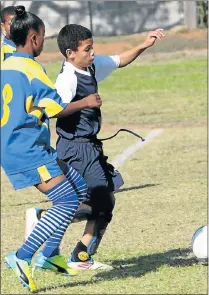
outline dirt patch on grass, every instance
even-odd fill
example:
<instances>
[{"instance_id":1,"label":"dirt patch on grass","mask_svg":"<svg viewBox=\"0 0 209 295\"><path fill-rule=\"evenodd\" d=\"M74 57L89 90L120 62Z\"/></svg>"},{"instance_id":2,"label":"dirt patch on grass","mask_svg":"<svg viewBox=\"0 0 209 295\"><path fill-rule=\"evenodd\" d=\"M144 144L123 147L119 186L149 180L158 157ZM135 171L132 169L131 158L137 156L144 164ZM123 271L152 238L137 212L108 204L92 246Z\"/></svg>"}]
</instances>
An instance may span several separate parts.
<instances>
[{"instance_id":1,"label":"dirt patch on grass","mask_svg":"<svg viewBox=\"0 0 209 295\"><path fill-rule=\"evenodd\" d=\"M181 30L175 33L176 35L186 38L202 38L207 37L207 29L198 29L194 30ZM172 34L172 31L171 32Z\"/></svg>"}]
</instances>

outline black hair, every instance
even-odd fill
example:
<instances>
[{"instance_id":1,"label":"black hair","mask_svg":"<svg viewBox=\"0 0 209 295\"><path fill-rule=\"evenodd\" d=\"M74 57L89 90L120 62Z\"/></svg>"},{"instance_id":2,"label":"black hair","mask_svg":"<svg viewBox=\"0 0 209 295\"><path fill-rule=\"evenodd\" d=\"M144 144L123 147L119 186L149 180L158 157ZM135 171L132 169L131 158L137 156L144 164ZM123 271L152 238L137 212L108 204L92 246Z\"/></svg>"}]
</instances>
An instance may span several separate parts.
<instances>
[{"instance_id":1,"label":"black hair","mask_svg":"<svg viewBox=\"0 0 209 295\"><path fill-rule=\"evenodd\" d=\"M26 40L29 32L32 29L38 33L40 32L40 27L44 26L43 22L39 17L34 14L25 11L25 7L23 6L17 6L16 5L15 10L16 15L12 21L11 27L10 30L11 38L17 47L18 46L23 46L26 44Z\"/></svg>"},{"instance_id":2,"label":"black hair","mask_svg":"<svg viewBox=\"0 0 209 295\"><path fill-rule=\"evenodd\" d=\"M9 15L14 15L14 16L16 15L15 10L15 6L7 6L9 7L4 7L6 8L2 9L1 14L1 23L5 23L6 19L6 16Z\"/></svg>"},{"instance_id":3,"label":"black hair","mask_svg":"<svg viewBox=\"0 0 209 295\"><path fill-rule=\"evenodd\" d=\"M74 24L69 24L71 25L65 25L60 31L58 35L57 40L58 46L62 54L66 57L67 57L66 52L67 49L70 49L76 51L79 46L79 43L82 41L92 38L92 34L90 30L83 26Z\"/></svg>"}]
</instances>

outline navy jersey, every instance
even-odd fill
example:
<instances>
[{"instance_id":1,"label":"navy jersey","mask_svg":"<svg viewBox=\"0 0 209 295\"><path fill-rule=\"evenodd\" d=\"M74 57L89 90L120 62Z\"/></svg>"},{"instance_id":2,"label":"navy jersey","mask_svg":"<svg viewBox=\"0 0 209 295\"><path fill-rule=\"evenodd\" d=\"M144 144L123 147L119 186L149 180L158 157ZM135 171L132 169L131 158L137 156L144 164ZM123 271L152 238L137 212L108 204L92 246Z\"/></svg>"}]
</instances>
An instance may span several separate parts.
<instances>
[{"instance_id":1,"label":"navy jersey","mask_svg":"<svg viewBox=\"0 0 209 295\"><path fill-rule=\"evenodd\" d=\"M50 145L49 117L53 117L65 108L67 104L62 102L53 84L48 77L41 65L34 60L29 54L17 52L14 52L12 56L8 58L3 62L1 70L1 128L1 163L7 175L18 173L33 169L50 162L57 158L56 152Z\"/></svg>"},{"instance_id":2,"label":"navy jersey","mask_svg":"<svg viewBox=\"0 0 209 295\"><path fill-rule=\"evenodd\" d=\"M1 43L1 63L7 58L12 55L15 50L16 52L16 46L13 41L10 40L5 37L4 37Z\"/></svg>"},{"instance_id":3,"label":"navy jersey","mask_svg":"<svg viewBox=\"0 0 209 295\"><path fill-rule=\"evenodd\" d=\"M71 63L64 61L62 69L56 80L55 86L58 92L62 98L63 102L67 103L77 101L82 99L87 96L91 94L98 93L97 83L103 80L115 69L119 66L120 62L119 56L102 56L96 55L94 61L94 69L90 68L85 71L75 68ZM61 136L70 139L79 137L90 138L98 134L101 127L101 112L99 108L86 108L71 115L67 117L63 118L59 118L57 121L57 133Z\"/></svg>"}]
</instances>

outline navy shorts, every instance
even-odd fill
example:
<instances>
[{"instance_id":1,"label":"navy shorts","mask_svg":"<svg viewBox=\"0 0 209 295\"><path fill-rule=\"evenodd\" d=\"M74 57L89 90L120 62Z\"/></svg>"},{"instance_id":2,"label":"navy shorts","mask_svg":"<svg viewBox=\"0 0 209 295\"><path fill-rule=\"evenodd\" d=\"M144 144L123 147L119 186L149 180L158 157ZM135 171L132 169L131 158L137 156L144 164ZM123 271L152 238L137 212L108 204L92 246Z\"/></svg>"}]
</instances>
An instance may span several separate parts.
<instances>
[{"instance_id":1,"label":"navy shorts","mask_svg":"<svg viewBox=\"0 0 209 295\"><path fill-rule=\"evenodd\" d=\"M57 143L57 152L58 158L66 163L67 165L72 167L82 175L87 184L88 188L88 192L91 202L95 200L97 204L100 203L100 207L104 209L106 206L109 208L107 201L107 197L110 193L118 190L124 183L122 177L118 171L114 169L112 165L107 162L108 157L103 154L102 142L98 140L90 141L88 139L80 138L82 139L68 140L59 136Z\"/></svg>"}]
</instances>

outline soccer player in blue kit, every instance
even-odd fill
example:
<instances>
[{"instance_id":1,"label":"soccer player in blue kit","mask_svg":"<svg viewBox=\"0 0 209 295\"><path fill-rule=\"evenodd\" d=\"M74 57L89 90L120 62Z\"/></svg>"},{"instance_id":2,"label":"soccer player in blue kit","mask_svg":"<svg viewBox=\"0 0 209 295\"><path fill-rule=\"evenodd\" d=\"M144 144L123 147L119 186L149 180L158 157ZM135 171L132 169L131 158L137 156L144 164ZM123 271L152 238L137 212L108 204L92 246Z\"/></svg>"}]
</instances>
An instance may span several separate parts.
<instances>
[{"instance_id":1,"label":"soccer player in blue kit","mask_svg":"<svg viewBox=\"0 0 209 295\"><path fill-rule=\"evenodd\" d=\"M13 6L7 6L9 7L5 7L1 12L1 63L8 57L16 50L16 46L12 40L11 39L10 30L11 22L15 15L15 7Z\"/></svg>"},{"instance_id":2,"label":"soccer player in blue kit","mask_svg":"<svg viewBox=\"0 0 209 295\"><path fill-rule=\"evenodd\" d=\"M68 264L72 268L80 270L111 269L109 265L95 261L92 256L95 254L108 225L112 218L112 214L115 202L114 197L114 193L123 183L122 177L111 165L107 163L107 158L103 153L102 143L97 137L101 127L101 111L97 108L91 109L83 109L65 118L58 118L57 123L57 133L59 137L57 143L57 148L58 158L67 164L71 166L82 175L88 186L88 192L90 200L84 203L90 206L89 215L86 208L87 223L84 234L69 257ZM133 48L118 55L112 56L107 56L95 55L93 47L93 40L91 31L81 25L71 24L63 27L59 33L57 39L59 48L65 59L61 71L56 80L55 87L65 103L81 101L87 96L92 93L98 92L98 83L102 81L116 69L124 67L132 62L145 50L155 44L156 39L161 39L165 36L161 28L149 33L145 41L141 44ZM28 224L33 224L37 218L32 218L28 217ZM38 210L33 208L34 212Z\"/></svg>"},{"instance_id":3,"label":"soccer player in blue kit","mask_svg":"<svg viewBox=\"0 0 209 295\"><path fill-rule=\"evenodd\" d=\"M1 74L1 164L15 190L33 186L45 195L53 204L41 218L25 242L18 249L7 254L4 259L7 266L13 270L23 286L32 292L37 290L36 284L32 276L32 267L31 260L36 251L45 243L43 250L35 258L35 266L69 275L76 273L70 268L64 258L54 247L58 249L64 234L74 216L79 204L86 200L87 187L83 178L70 166L65 175L58 165L56 152L50 145L49 118L53 117L60 118L71 114L84 108L100 108L102 101L98 94L92 94L82 101L71 103L64 103L43 68L34 58L40 54L43 48L45 31L44 23L40 18L30 12L26 12L24 6L16 6L15 11L16 15L12 21L11 28L11 37L16 46L16 52L2 63Z\"/></svg>"}]
</instances>

